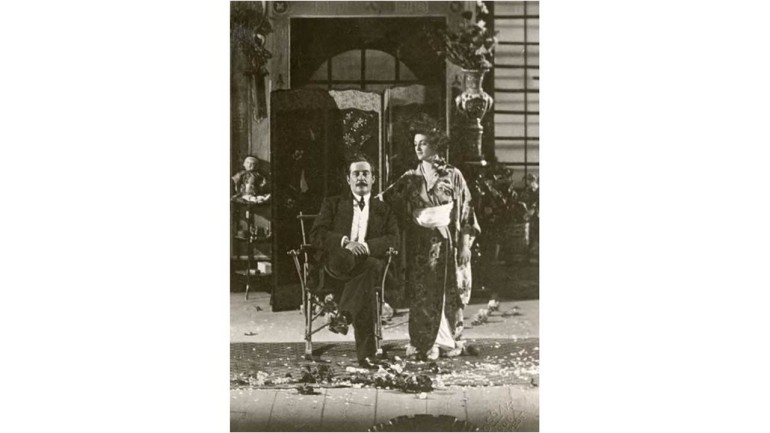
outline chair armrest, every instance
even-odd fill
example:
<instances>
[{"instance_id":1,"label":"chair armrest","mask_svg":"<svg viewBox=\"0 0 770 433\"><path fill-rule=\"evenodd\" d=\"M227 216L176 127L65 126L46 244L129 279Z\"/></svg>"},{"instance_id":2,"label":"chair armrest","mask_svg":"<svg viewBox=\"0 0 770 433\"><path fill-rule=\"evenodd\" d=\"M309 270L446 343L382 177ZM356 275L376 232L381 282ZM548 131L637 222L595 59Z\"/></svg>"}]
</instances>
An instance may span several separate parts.
<instances>
[{"instance_id":1,"label":"chair armrest","mask_svg":"<svg viewBox=\"0 0 770 433\"><path fill-rule=\"evenodd\" d=\"M308 253L308 254L313 253L314 249L311 244L303 244L298 247L298 248L287 251L288 256L289 255L298 255Z\"/></svg>"}]
</instances>

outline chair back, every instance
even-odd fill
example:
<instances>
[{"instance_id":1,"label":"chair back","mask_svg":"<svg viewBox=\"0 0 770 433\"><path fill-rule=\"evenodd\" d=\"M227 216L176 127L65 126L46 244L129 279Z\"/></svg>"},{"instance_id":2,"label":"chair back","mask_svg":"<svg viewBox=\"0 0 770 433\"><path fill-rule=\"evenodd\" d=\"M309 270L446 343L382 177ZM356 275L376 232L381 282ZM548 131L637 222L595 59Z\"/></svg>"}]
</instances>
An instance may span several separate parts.
<instances>
[{"instance_id":1,"label":"chair back","mask_svg":"<svg viewBox=\"0 0 770 433\"><path fill-rule=\"evenodd\" d=\"M312 247L307 238L308 234L306 228L306 221L312 223L318 216L318 214L304 214L301 210L296 218L300 221L301 228L302 242L301 249L305 250Z\"/></svg>"},{"instance_id":2,"label":"chair back","mask_svg":"<svg viewBox=\"0 0 770 433\"><path fill-rule=\"evenodd\" d=\"M307 255L313 251L313 247L308 238L309 234L306 224L310 224L312 229L312 224L319 215L317 214L305 214L300 211L297 218L300 222L302 241L300 248L296 250L298 254L302 254L303 259L300 263L300 267L301 271L298 271L303 283L307 286L308 282L308 277L311 267L311 257ZM341 278L330 273L323 266L319 269L323 269L318 274L318 286L310 289L320 289L325 287L327 279L333 282L344 282L349 278Z\"/></svg>"},{"instance_id":3,"label":"chair back","mask_svg":"<svg viewBox=\"0 0 770 433\"><path fill-rule=\"evenodd\" d=\"M304 214L300 211L296 218L300 221L302 243L299 248L293 249L287 252L292 257L302 286L303 298L304 299L307 286L307 282L310 264L308 252L312 247L308 239L308 231L306 227L306 221L314 221L318 214ZM298 257L302 255L302 260Z\"/></svg>"}]
</instances>

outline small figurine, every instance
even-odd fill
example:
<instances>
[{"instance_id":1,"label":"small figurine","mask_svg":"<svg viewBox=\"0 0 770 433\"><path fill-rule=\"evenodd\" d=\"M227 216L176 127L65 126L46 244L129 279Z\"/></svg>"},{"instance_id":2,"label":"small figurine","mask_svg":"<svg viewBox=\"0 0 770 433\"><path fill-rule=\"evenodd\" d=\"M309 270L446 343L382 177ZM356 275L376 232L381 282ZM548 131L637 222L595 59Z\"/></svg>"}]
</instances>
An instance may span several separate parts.
<instances>
[{"instance_id":1,"label":"small figurine","mask_svg":"<svg viewBox=\"0 0 770 433\"><path fill-rule=\"evenodd\" d=\"M527 199L531 202L535 202L538 198L539 186L537 177L531 173L527 173L523 178L525 185L523 193L527 195Z\"/></svg>"},{"instance_id":2,"label":"small figurine","mask_svg":"<svg viewBox=\"0 0 770 433\"><path fill-rule=\"evenodd\" d=\"M539 213L539 189L538 178L529 172L523 178L525 186L520 195L520 202L525 204L530 219L535 218Z\"/></svg>"},{"instance_id":3,"label":"small figurine","mask_svg":"<svg viewBox=\"0 0 770 433\"><path fill-rule=\"evenodd\" d=\"M257 158L248 155L243 161L244 170L238 172L232 178L235 189L235 195L233 198L256 203L264 203L270 198L268 180L256 170L257 164Z\"/></svg>"}]
</instances>

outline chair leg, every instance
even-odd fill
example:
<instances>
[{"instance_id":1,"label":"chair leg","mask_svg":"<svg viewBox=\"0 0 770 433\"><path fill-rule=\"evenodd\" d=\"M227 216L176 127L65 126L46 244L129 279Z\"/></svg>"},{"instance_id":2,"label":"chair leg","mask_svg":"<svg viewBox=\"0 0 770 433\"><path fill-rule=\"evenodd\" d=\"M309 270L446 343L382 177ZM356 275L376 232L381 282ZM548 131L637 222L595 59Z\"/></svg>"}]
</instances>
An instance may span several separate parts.
<instances>
[{"instance_id":1,"label":"chair leg","mask_svg":"<svg viewBox=\"0 0 770 433\"><path fill-rule=\"evenodd\" d=\"M292 250L287 253L293 258L293 260L300 282L302 298L302 305L304 312L305 329L304 333L305 347L305 358L308 360L312 360L312 303L312 296L306 286L307 280L307 263L306 260L301 266L298 258L299 252L298 250ZM304 258L307 260L307 256Z\"/></svg>"},{"instance_id":2,"label":"chair leg","mask_svg":"<svg viewBox=\"0 0 770 433\"><path fill-rule=\"evenodd\" d=\"M381 310L381 300L379 292L375 292L375 312L374 316L375 320L374 328L375 332L375 342L376 356L380 358L383 354L383 351L381 347L382 333Z\"/></svg>"},{"instance_id":3,"label":"chair leg","mask_svg":"<svg viewBox=\"0 0 770 433\"><path fill-rule=\"evenodd\" d=\"M383 272L381 284L378 291L375 291L375 342L376 354L379 358L384 356L384 352L380 345L383 338L382 327L382 320L381 318L384 301L385 286L388 272L392 259L392 256L397 254L397 251L393 248L389 248L387 252L388 259Z\"/></svg>"},{"instance_id":4,"label":"chair leg","mask_svg":"<svg viewBox=\"0 0 770 433\"><path fill-rule=\"evenodd\" d=\"M309 292L305 290L303 302L305 306L304 310L305 314L305 360L312 360L312 316L313 312L312 305L312 296Z\"/></svg>"}]
</instances>

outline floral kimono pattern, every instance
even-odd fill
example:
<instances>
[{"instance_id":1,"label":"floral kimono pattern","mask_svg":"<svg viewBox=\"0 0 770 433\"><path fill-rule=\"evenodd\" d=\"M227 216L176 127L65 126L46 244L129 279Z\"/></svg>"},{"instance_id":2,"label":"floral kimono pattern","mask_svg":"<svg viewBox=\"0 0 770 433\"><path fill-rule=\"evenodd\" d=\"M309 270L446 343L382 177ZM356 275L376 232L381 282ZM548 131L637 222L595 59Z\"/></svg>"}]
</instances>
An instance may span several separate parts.
<instances>
[{"instance_id":1,"label":"floral kimono pattern","mask_svg":"<svg viewBox=\"0 0 770 433\"><path fill-rule=\"evenodd\" d=\"M470 192L462 175L457 168L448 165L439 168L434 180L426 181L421 167L406 172L385 198L402 217L406 243L406 268L407 290L410 307L409 330L411 343L419 351L424 353L431 349L436 342L443 312L449 325L451 334L455 334L458 318L462 316L462 309L469 299L471 289L470 264L460 267L457 262L458 242L463 234L469 234L471 244L480 230L471 202ZM419 223L421 215L440 208L450 208L448 224L429 227Z\"/></svg>"}]
</instances>

